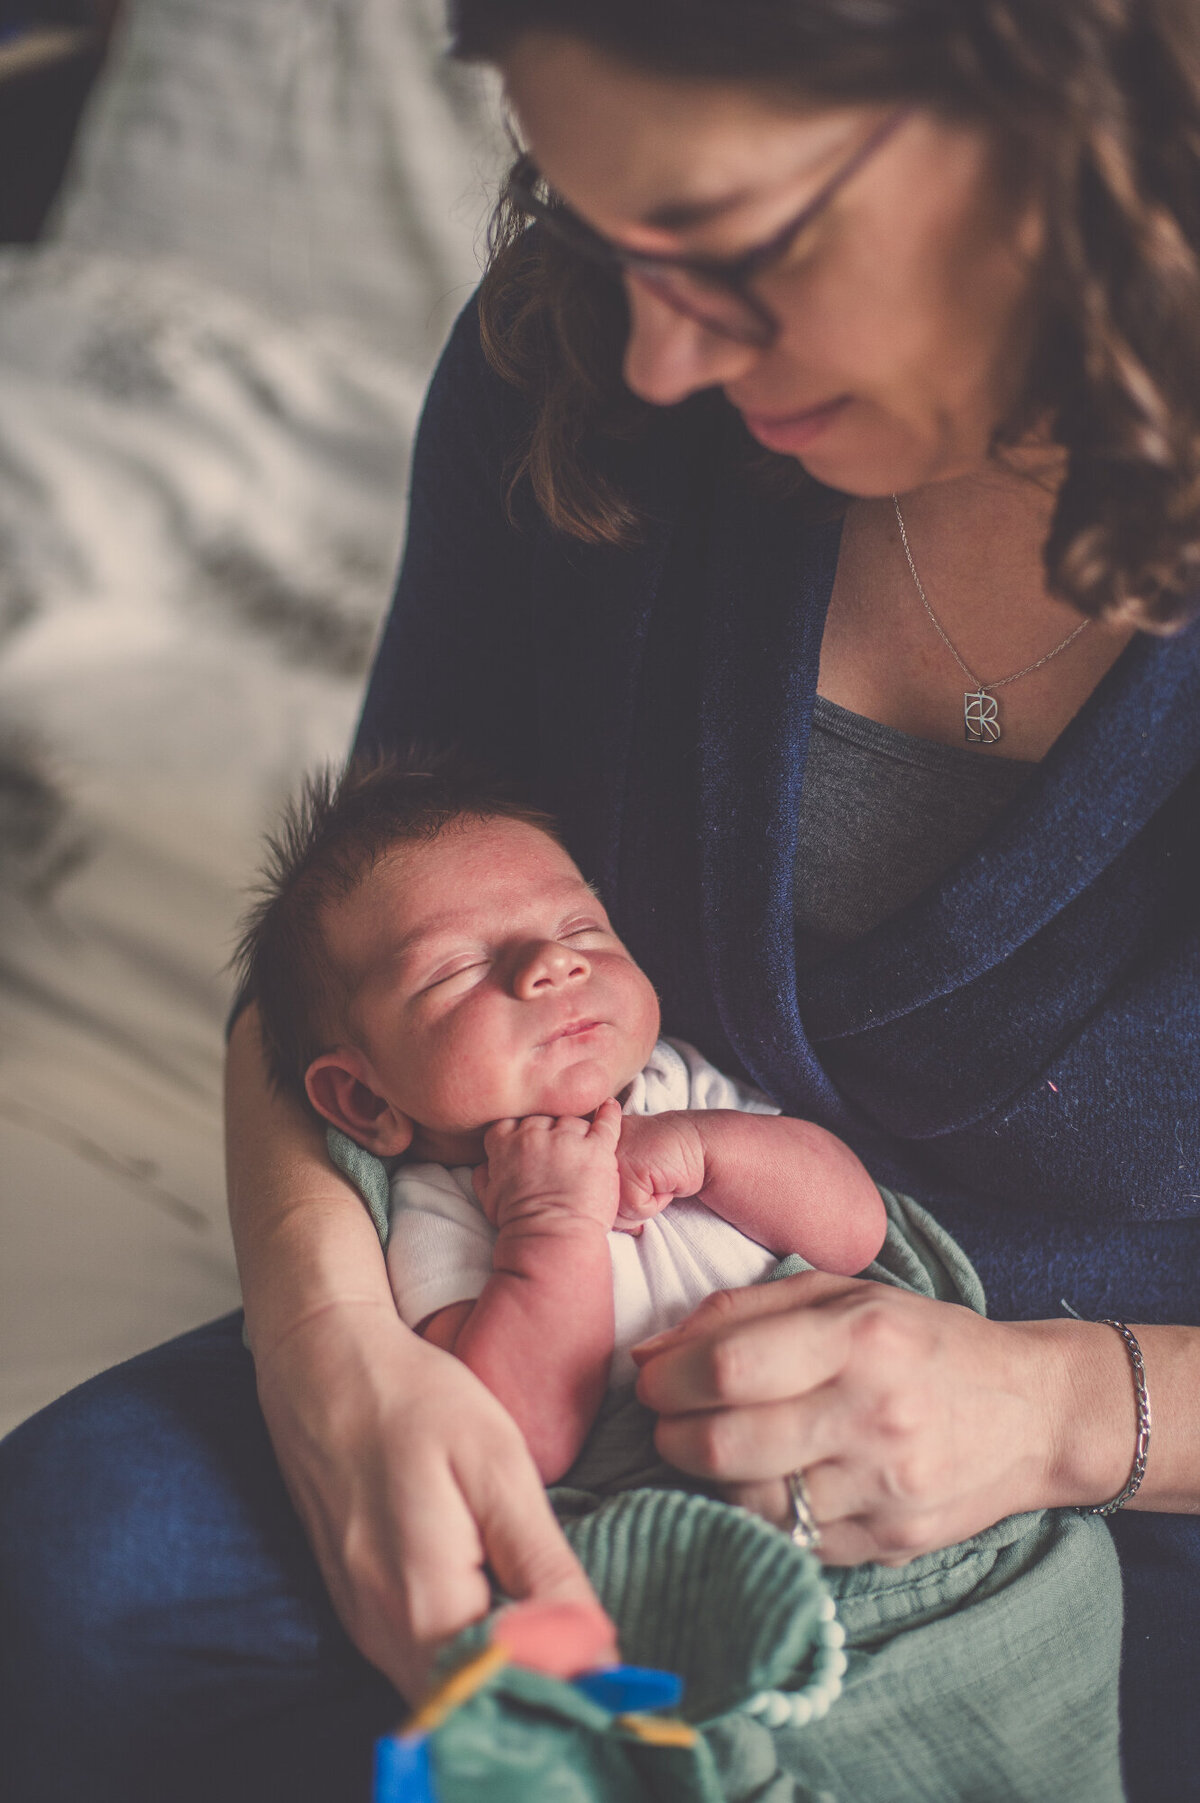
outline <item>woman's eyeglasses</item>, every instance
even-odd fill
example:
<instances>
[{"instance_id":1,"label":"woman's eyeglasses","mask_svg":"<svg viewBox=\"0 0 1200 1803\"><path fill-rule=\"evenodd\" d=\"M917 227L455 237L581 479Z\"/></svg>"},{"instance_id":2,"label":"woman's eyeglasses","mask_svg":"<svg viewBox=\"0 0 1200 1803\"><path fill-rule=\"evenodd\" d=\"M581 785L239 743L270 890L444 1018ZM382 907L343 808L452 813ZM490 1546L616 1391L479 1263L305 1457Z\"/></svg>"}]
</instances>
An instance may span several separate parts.
<instances>
[{"instance_id":1,"label":"woman's eyeglasses","mask_svg":"<svg viewBox=\"0 0 1200 1803\"><path fill-rule=\"evenodd\" d=\"M628 274L674 310L716 334L760 349L770 348L779 334L779 322L749 285L765 269L783 258L804 230L825 210L841 189L888 140L910 112L905 108L890 113L793 218L765 241L730 259L644 253L615 244L588 225L565 204L552 196L542 200L536 191L542 178L531 158L523 157L510 175L508 192L512 201L571 251L617 275Z\"/></svg>"}]
</instances>

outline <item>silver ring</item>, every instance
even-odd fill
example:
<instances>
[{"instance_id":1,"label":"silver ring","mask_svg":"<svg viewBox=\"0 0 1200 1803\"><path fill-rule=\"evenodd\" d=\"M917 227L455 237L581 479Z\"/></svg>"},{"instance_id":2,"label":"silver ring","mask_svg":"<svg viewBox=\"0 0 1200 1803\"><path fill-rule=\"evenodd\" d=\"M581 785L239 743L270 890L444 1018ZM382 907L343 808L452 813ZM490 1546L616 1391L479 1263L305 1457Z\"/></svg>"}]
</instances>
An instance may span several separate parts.
<instances>
[{"instance_id":1,"label":"silver ring","mask_svg":"<svg viewBox=\"0 0 1200 1803\"><path fill-rule=\"evenodd\" d=\"M804 1550L815 1551L819 1549L822 1536L814 1515L806 1482L802 1470L796 1470L786 1475L785 1479L793 1513L793 1524L790 1531L790 1537L795 1545Z\"/></svg>"}]
</instances>

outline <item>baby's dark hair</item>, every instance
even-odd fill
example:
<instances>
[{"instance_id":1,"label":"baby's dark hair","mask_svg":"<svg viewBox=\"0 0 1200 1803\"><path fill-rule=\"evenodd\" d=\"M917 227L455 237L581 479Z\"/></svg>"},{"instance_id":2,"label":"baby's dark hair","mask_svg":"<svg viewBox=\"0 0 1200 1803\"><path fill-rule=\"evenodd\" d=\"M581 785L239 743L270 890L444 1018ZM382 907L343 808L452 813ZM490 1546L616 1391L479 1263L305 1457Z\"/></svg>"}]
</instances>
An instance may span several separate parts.
<instances>
[{"instance_id":1,"label":"baby's dark hair","mask_svg":"<svg viewBox=\"0 0 1200 1803\"><path fill-rule=\"evenodd\" d=\"M514 799L495 776L454 752L412 753L405 756L356 757L339 773L330 767L308 778L267 841L267 855L233 960L244 998L258 1002L264 1048L273 1081L308 1105L304 1079L311 1061L337 1043L345 1028L349 982L330 954L322 919L328 906L353 894L384 856L403 843L430 843L454 820L508 818L525 822L559 840L551 817Z\"/></svg>"}]
</instances>

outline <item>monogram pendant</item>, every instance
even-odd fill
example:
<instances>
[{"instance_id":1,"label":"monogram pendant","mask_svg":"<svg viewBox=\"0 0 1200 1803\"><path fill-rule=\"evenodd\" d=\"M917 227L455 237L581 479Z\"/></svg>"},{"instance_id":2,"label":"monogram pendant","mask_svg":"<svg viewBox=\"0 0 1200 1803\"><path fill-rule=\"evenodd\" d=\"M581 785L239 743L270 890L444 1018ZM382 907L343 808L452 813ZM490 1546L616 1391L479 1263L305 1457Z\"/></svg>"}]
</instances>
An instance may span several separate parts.
<instances>
[{"instance_id":1,"label":"monogram pendant","mask_svg":"<svg viewBox=\"0 0 1200 1803\"><path fill-rule=\"evenodd\" d=\"M982 688L976 691L964 693L964 724L966 741L970 743L997 743L1001 737L1001 731L997 699Z\"/></svg>"}]
</instances>

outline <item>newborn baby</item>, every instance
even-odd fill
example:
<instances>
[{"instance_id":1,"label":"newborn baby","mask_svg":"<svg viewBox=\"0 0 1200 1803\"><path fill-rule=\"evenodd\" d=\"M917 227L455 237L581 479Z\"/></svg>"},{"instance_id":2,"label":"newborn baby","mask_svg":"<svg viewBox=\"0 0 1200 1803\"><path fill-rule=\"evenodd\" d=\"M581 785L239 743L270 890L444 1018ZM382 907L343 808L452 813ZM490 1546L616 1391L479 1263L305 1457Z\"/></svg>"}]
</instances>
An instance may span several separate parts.
<instances>
[{"instance_id":1,"label":"newborn baby","mask_svg":"<svg viewBox=\"0 0 1200 1803\"><path fill-rule=\"evenodd\" d=\"M689 1047L659 1039L659 1008L652 986L613 932L604 908L543 817L446 765L427 775L394 764L350 772L335 793L315 787L290 827L246 953L276 1073L326 1120L379 1157L403 1159L393 1181L389 1270L400 1313L412 1327L468 1364L515 1417L548 1484L573 1465L611 1382L632 1379L631 1346L688 1315L711 1290L759 1281L790 1252L829 1272L855 1274L877 1254L885 1232L884 1202L856 1155L821 1127L780 1116L766 1098L724 1077Z\"/></svg>"}]
</instances>

